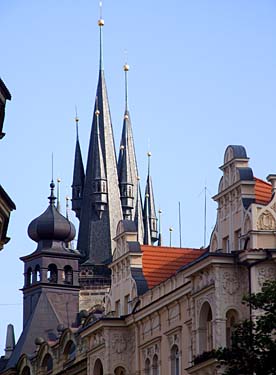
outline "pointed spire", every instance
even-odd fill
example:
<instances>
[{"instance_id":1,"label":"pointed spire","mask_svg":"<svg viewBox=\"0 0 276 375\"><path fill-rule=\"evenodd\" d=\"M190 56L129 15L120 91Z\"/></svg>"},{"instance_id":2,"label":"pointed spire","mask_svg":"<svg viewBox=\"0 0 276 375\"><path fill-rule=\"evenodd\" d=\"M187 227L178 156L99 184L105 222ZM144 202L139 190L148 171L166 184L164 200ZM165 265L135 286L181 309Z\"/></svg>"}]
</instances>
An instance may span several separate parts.
<instances>
[{"instance_id":1,"label":"pointed spire","mask_svg":"<svg viewBox=\"0 0 276 375\"><path fill-rule=\"evenodd\" d=\"M112 240L116 235L116 230L118 222L122 219L122 213L118 183L117 164L110 111L103 66L103 55L102 28L104 23L101 17L98 23L100 30L100 65L98 82L93 117L88 153L82 205L81 210L80 222L78 240L78 248L81 252L83 256L83 262L89 259L89 263L101 265L110 258L116 245ZM95 191L96 186L100 187L98 192Z\"/></svg>"},{"instance_id":2,"label":"pointed spire","mask_svg":"<svg viewBox=\"0 0 276 375\"><path fill-rule=\"evenodd\" d=\"M6 337L5 354L5 359L9 359L11 356L15 347L15 342L14 327L12 324L8 324L7 329Z\"/></svg>"},{"instance_id":3,"label":"pointed spire","mask_svg":"<svg viewBox=\"0 0 276 375\"><path fill-rule=\"evenodd\" d=\"M158 246L162 246L162 241L161 226L161 218L162 210L160 209L158 210L159 218L158 216L159 224L159 229L158 242Z\"/></svg>"},{"instance_id":4,"label":"pointed spire","mask_svg":"<svg viewBox=\"0 0 276 375\"><path fill-rule=\"evenodd\" d=\"M144 213L144 244L146 245L150 245L152 244L151 235L150 222L149 211L149 194L147 193L145 194Z\"/></svg>"},{"instance_id":5,"label":"pointed spire","mask_svg":"<svg viewBox=\"0 0 276 375\"><path fill-rule=\"evenodd\" d=\"M144 216L147 214L149 218L150 231L151 237L151 243L154 244L158 239L157 224L157 220L155 208L154 199L152 180L150 173L150 163L151 153L150 150L147 154L148 158L148 173L146 185L145 195L144 212ZM146 219L145 217L144 222L144 224ZM146 232L146 227L145 230Z\"/></svg>"}]
</instances>

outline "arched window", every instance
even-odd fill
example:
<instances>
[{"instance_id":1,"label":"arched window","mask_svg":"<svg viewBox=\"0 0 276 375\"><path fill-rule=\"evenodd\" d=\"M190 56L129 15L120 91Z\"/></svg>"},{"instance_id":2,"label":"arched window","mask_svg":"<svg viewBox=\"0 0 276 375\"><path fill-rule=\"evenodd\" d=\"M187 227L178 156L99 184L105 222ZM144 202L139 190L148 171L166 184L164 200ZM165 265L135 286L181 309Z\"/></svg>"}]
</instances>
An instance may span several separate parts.
<instances>
[{"instance_id":1,"label":"arched window","mask_svg":"<svg viewBox=\"0 0 276 375\"><path fill-rule=\"evenodd\" d=\"M94 366L93 375L103 375L103 370L102 361L101 363L100 359L97 359Z\"/></svg>"},{"instance_id":2,"label":"arched window","mask_svg":"<svg viewBox=\"0 0 276 375\"><path fill-rule=\"evenodd\" d=\"M145 375L150 375L150 368L151 366L150 359L147 358L145 362Z\"/></svg>"},{"instance_id":3,"label":"arched window","mask_svg":"<svg viewBox=\"0 0 276 375\"><path fill-rule=\"evenodd\" d=\"M53 362L52 358L50 354L46 354L42 362L42 369L44 374L47 374L52 372L53 368Z\"/></svg>"},{"instance_id":4,"label":"arched window","mask_svg":"<svg viewBox=\"0 0 276 375\"><path fill-rule=\"evenodd\" d=\"M155 375L159 375L159 369L158 356L156 354L153 356L153 360L152 369L153 369L152 374Z\"/></svg>"},{"instance_id":5,"label":"arched window","mask_svg":"<svg viewBox=\"0 0 276 375\"><path fill-rule=\"evenodd\" d=\"M76 357L76 346L73 341L69 341L66 346L64 352L66 362L67 361L73 361Z\"/></svg>"},{"instance_id":6,"label":"arched window","mask_svg":"<svg viewBox=\"0 0 276 375\"><path fill-rule=\"evenodd\" d=\"M171 349L171 375L180 375L180 371L179 354L179 350L177 345L173 345L173 347Z\"/></svg>"},{"instance_id":7,"label":"arched window","mask_svg":"<svg viewBox=\"0 0 276 375\"><path fill-rule=\"evenodd\" d=\"M114 372L115 375L126 375L126 372L124 368L120 366L116 368Z\"/></svg>"},{"instance_id":8,"label":"arched window","mask_svg":"<svg viewBox=\"0 0 276 375\"><path fill-rule=\"evenodd\" d=\"M36 265L34 272L33 278L33 282L39 282L41 279L40 266L38 265Z\"/></svg>"},{"instance_id":9,"label":"arched window","mask_svg":"<svg viewBox=\"0 0 276 375\"><path fill-rule=\"evenodd\" d=\"M23 369L21 374L24 375L30 375L31 374L30 369L28 366L25 366Z\"/></svg>"},{"instance_id":10,"label":"arched window","mask_svg":"<svg viewBox=\"0 0 276 375\"><path fill-rule=\"evenodd\" d=\"M206 352L207 351L211 351L213 348L213 337L212 316L212 311L210 306L208 302L205 302L202 307L201 309L199 321L199 345L200 353Z\"/></svg>"},{"instance_id":11,"label":"arched window","mask_svg":"<svg viewBox=\"0 0 276 375\"><path fill-rule=\"evenodd\" d=\"M64 267L64 283L67 284L72 285L73 283L73 271L72 267L67 265L67 266Z\"/></svg>"},{"instance_id":12,"label":"arched window","mask_svg":"<svg viewBox=\"0 0 276 375\"><path fill-rule=\"evenodd\" d=\"M228 311L226 315L226 345L229 349L231 347L232 341L232 336L234 329L236 323L237 325L238 319L238 313L234 310L232 309Z\"/></svg>"},{"instance_id":13,"label":"arched window","mask_svg":"<svg viewBox=\"0 0 276 375\"><path fill-rule=\"evenodd\" d=\"M32 284L32 269L30 266L27 271L26 278L26 286L28 286Z\"/></svg>"},{"instance_id":14,"label":"arched window","mask_svg":"<svg viewBox=\"0 0 276 375\"><path fill-rule=\"evenodd\" d=\"M54 264L50 264L48 267L47 276L47 280L51 283L57 283L58 277L57 266Z\"/></svg>"}]
</instances>

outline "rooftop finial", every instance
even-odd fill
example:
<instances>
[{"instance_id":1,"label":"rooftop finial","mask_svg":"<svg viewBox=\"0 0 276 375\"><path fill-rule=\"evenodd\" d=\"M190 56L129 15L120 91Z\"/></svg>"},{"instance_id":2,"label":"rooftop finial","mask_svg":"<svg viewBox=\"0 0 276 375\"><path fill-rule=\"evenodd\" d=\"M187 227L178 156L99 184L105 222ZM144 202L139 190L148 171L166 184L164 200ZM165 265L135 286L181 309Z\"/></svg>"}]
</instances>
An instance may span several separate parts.
<instances>
[{"instance_id":1,"label":"rooftop finial","mask_svg":"<svg viewBox=\"0 0 276 375\"><path fill-rule=\"evenodd\" d=\"M69 220L69 205L70 197L68 196L66 196L66 219Z\"/></svg>"},{"instance_id":2,"label":"rooftop finial","mask_svg":"<svg viewBox=\"0 0 276 375\"><path fill-rule=\"evenodd\" d=\"M78 140L79 137L78 127L79 119L77 111L77 106L75 106L75 118L76 130L76 134Z\"/></svg>"},{"instance_id":3,"label":"rooftop finial","mask_svg":"<svg viewBox=\"0 0 276 375\"><path fill-rule=\"evenodd\" d=\"M100 28L100 70L103 70L103 41L102 28L104 25L104 19L102 17L102 1L99 2L100 14L100 19L98 21L98 25Z\"/></svg>"},{"instance_id":4,"label":"rooftop finial","mask_svg":"<svg viewBox=\"0 0 276 375\"><path fill-rule=\"evenodd\" d=\"M49 197L48 197L50 204L51 205L53 206L55 202L56 198L54 194L54 190L55 186L53 179L54 171L54 160L53 151L52 153L51 158L52 180L51 178L50 188L51 192Z\"/></svg>"},{"instance_id":5,"label":"rooftop finial","mask_svg":"<svg viewBox=\"0 0 276 375\"><path fill-rule=\"evenodd\" d=\"M150 175L150 159L152 155L153 154L149 151L147 152L148 160L148 175Z\"/></svg>"},{"instance_id":6,"label":"rooftop finial","mask_svg":"<svg viewBox=\"0 0 276 375\"><path fill-rule=\"evenodd\" d=\"M128 109L128 72L130 68L128 64L127 63L127 51L125 50L126 57L126 61L123 67L125 74L125 111L129 110Z\"/></svg>"},{"instance_id":7,"label":"rooftop finial","mask_svg":"<svg viewBox=\"0 0 276 375\"><path fill-rule=\"evenodd\" d=\"M159 231L158 242L158 246L162 246L162 241L161 226L161 218L162 210L159 208L158 212L159 218L158 217L159 221Z\"/></svg>"},{"instance_id":8,"label":"rooftop finial","mask_svg":"<svg viewBox=\"0 0 276 375\"><path fill-rule=\"evenodd\" d=\"M60 200L60 185L61 179L59 178L57 178L57 209L59 213L61 211Z\"/></svg>"}]
</instances>

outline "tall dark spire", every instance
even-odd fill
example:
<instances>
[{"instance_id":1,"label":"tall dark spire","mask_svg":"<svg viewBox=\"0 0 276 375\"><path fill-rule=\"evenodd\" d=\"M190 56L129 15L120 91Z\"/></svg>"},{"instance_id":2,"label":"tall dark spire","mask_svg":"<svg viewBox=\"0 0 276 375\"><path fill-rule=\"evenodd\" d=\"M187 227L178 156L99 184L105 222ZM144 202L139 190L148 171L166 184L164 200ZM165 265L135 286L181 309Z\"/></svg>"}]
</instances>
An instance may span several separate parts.
<instances>
[{"instance_id":1,"label":"tall dark spire","mask_svg":"<svg viewBox=\"0 0 276 375\"><path fill-rule=\"evenodd\" d=\"M85 180L79 230L78 243L78 248L81 252L83 256L83 260L89 260L90 263L97 264L102 264L110 258L114 248L112 241L116 234L116 229L118 222L122 219L122 215L118 182L117 165L112 126L108 99L103 66L103 46L102 44L104 20L101 18L98 22L100 30L100 57L99 74L91 133L89 146Z\"/></svg>"},{"instance_id":2,"label":"tall dark spire","mask_svg":"<svg viewBox=\"0 0 276 375\"><path fill-rule=\"evenodd\" d=\"M125 108L123 126L118 165L118 171L120 192L122 208L125 219L134 220L138 226L136 231L140 234L144 232L143 221L137 218L142 215L141 201L139 203L139 196L140 192L138 180L138 171L135 152L133 135L130 114L128 106L128 80L129 64L124 64L125 82ZM140 236L141 242L143 237Z\"/></svg>"},{"instance_id":3,"label":"tall dark spire","mask_svg":"<svg viewBox=\"0 0 276 375\"><path fill-rule=\"evenodd\" d=\"M75 118L76 128L76 140L75 155L73 175L72 190L72 210L75 211L77 218L80 219L81 209L83 194L85 176L83 163L81 151L79 140L78 127L79 119L77 115L77 113Z\"/></svg>"},{"instance_id":4,"label":"tall dark spire","mask_svg":"<svg viewBox=\"0 0 276 375\"><path fill-rule=\"evenodd\" d=\"M143 210L141 193L140 184L140 178L138 175L137 180L137 196L135 210L135 214L134 219L137 229L137 241L141 244L145 243L144 242L144 231L143 214Z\"/></svg>"},{"instance_id":5,"label":"tall dark spire","mask_svg":"<svg viewBox=\"0 0 276 375\"><path fill-rule=\"evenodd\" d=\"M151 243L153 244L158 240L157 221L154 199L152 180L150 172L150 164L151 152L147 152L148 158L148 173L145 192L144 213L144 224L145 226L145 220L150 220L149 221L150 233ZM145 237L146 235L146 227L145 229ZM148 215L148 219L147 218Z\"/></svg>"},{"instance_id":6,"label":"tall dark spire","mask_svg":"<svg viewBox=\"0 0 276 375\"><path fill-rule=\"evenodd\" d=\"M162 238L161 223L161 218L162 210L159 208L158 212L159 216L158 218L159 222L159 227L158 242L158 246L162 246Z\"/></svg>"}]
</instances>

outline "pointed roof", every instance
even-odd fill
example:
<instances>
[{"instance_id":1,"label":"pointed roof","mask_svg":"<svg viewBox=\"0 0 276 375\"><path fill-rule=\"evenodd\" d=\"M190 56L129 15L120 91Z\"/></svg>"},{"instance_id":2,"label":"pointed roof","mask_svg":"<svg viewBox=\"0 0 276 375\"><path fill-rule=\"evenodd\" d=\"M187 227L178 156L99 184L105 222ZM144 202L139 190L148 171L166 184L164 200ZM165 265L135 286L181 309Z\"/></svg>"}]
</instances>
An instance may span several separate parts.
<instances>
[{"instance_id":1,"label":"pointed roof","mask_svg":"<svg viewBox=\"0 0 276 375\"><path fill-rule=\"evenodd\" d=\"M151 232L149 214L149 196L146 192L145 198L144 209L144 222L143 220L144 226L144 244L147 245L151 245Z\"/></svg>"},{"instance_id":2,"label":"pointed roof","mask_svg":"<svg viewBox=\"0 0 276 375\"><path fill-rule=\"evenodd\" d=\"M89 146L81 214L78 241L78 248L84 256L84 260L89 258L96 264L101 264L110 258L115 246L112 241L116 234L117 223L122 219L122 215L118 183L117 164L112 124L103 66L103 55L102 28L105 22L101 19L98 23L100 30L100 60L99 73L91 132ZM105 172L107 187L107 208L100 219L93 205L93 183L96 175L103 177ZM98 109L100 115L95 115ZM93 170L96 165L96 171ZM99 146L101 144L101 152Z\"/></svg>"},{"instance_id":3,"label":"pointed roof","mask_svg":"<svg viewBox=\"0 0 276 375\"><path fill-rule=\"evenodd\" d=\"M79 140L78 128L78 124L79 120L77 115L75 119L76 123L76 139L75 156L74 163L73 178L72 187L78 187L83 186L85 177L82 157L80 145Z\"/></svg>"},{"instance_id":4,"label":"pointed roof","mask_svg":"<svg viewBox=\"0 0 276 375\"><path fill-rule=\"evenodd\" d=\"M149 221L151 237L151 242L154 242L158 239L157 234L157 219L155 207L154 198L152 179L150 173L150 162L151 152L147 152L148 158L148 174L146 184L145 194L144 209L144 224L146 219L147 220ZM148 216L148 219L145 217Z\"/></svg>"},{"instance_id":5,"label":"pointed roof","mask_svg":"<svg viewBox=\"0 0 276 375\"><path fill-rule=\"evenodd\" d=\"M139 178L138 176L137 181L137 196L135 209L135 213L134 220L136 225L137 231L137 241L141 244L143 244L144 238L144 232L143 213L142 201L141 192Z\"/></svg>"}]
</instances>

